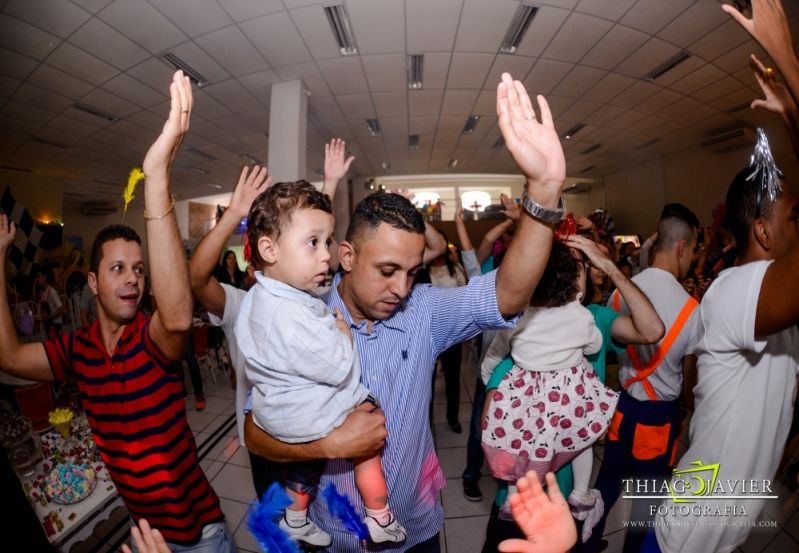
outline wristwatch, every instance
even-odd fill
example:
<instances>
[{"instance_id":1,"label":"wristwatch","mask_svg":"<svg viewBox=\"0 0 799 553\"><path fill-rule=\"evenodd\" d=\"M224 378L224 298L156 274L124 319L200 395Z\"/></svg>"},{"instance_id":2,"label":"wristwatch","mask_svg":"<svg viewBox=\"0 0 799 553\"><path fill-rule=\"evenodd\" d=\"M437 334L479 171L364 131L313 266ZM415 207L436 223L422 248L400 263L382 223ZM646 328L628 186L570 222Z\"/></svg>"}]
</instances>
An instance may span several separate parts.
<instances>
[{"instance_id":1,"label":"wristwatch","mask_svg":"<svg viewBox=\"0 0 799 553\"><path fill-rule=\"evenodd\" d=\"M559 223L563 217L565 209L565 207L562 196L560 198L558 208L555 209L547 208L539 204L530 198L525 190L523 195L522 206L527 213L534 218L546 223L555 224Z\"/></svg>"}]
</instances>

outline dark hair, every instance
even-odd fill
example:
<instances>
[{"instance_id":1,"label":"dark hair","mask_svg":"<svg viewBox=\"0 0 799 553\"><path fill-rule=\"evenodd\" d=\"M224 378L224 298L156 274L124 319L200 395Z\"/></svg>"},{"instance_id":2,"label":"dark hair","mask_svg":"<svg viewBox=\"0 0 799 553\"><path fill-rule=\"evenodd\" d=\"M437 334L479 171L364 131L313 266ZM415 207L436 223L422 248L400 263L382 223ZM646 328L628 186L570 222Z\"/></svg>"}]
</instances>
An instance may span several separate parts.
<instances>
[{"instance_id":1,"label":"dark hair","mask_svg":"<svg viewBox=\"0 0 799 553\"><path fill-rule=\"evenodd\" d=\"M578 291L577 279L579 274L581 260L576 258L566 245L556 239L553 243L547 264L532 296L530 304L539 307L558 307L566 304L574 300Z\"/></svg>"},{"instance_id":2,"label":"dark hair","mask_svg":"<svg viewBox=\"0 0 799 553\"><path fill-rule=\"evenodd\" d=\"M375 232L381 223L385 223L397 229L417 234L425 234L425 224L421 215L407 198L397 194L382 192L378 192L370 195L359 202L352 216L347 230L345 239L349 242L354 244L365 232Z\"/></svg>"},{"instance_id":3,"label":"dark hair","mask_svg":"<svg viewBox=\"0 0 799 553\"><path fill-rule=\"evenodd\" d=\"M295 211L301 209L317 209L332 214L332 209L330 199L327 195L320 192L311 184L303 179L295 182L283 182L275 184L260 194L253 203L250 209L248 217L247 238L250 246L253 265L258 269L264 262L258 250L258 239L262 236L266 235L277 239L289 223Z\"/></svg>"},{"instance_id":4,"label":"dark hair","mask_svg":"<svg viewBox=\"0 0 799 553\"><path fill-rule=\"evenodd\" d=\"M763 171L759 171L753 178L749 178L755 169L748 167L739 172L733 179L728 189L726 199L726 208L722 224L733 236L739 251L744 251L748 246L751 228L756 219L768 217L774 204L764 192Z\"/></svg>"},{"instance_id":5,"label":"dark hair","mask_svg":"<svg viewBox=\"0 0 799 553\"><path fill-rule=\"evenodd\" d=\"M105 227L97 234L92 244L90 259L90 272L98 273L100 263L103 257L103 245L107 242L117 239L122 239L126 241L131 241L141 245L141 240L138 234L130 227L123 225L113 224Z\"/></svg>"},{"instance_id":6,"label":"dark hair","mask_svg":"<svg viewBox=\"0 0 799 553\"><path fill-rule=\"evenodd\" d=\"M670 247L677 242L683 240L690 241L695 231L699 228L700 224L696 215L688 208L682 204L676 203L671 203L664 206L659 220L658 227L657 250L661 250Z\"/></svg>"},{"instance_id":7,"label":"dark hair","mask_svg":"<svg viewBox=\"0 0 799 553\"><path fill-rule=\"evenodd\" d=\"M220 262L216 270L216 277L219 282L222 283L231 285L235 287L240 287L243 283L245 276L244 272L239 269L238 260L234 266L234 275L232 281L226 265L226 260L229 255L237 256L233 250L227 250L222 257Z\"/></svg>"}]
</instances>

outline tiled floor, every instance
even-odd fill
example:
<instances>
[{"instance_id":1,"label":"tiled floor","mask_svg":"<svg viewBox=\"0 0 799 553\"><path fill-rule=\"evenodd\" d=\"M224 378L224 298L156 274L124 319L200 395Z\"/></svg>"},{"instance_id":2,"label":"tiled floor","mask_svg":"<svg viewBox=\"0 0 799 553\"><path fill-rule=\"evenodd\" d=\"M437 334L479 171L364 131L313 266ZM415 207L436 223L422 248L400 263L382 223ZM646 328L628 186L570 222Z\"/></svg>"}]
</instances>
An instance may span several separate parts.
<instances>
[{"instance_id":1,"label":"tiled floor","mask_svg":"<svg viewBox=\"0 0 799 553\"><path fill-rule=\"evenodd\" d=\"M257 553L260 549L243 522L254 495L247 451L239 446L235 426L231 426L231 417L234 413L234 395L230 385L221 378L217 384L210 383L207 372L203 371L206 390L207 405L205 411L197 412L194 408L192 396L187 399L187 409L190 426L194 431L202 460L201 464L221 500L223 510L240 551ZM462 385L459 418L465 430L460 434L453 433L445 423L444 410L444 378L440 374L436 380L434 406L434 432L440 461L448 483L441 493L445 514L445 529L441 537L442 551L453 553L476 553L481 551L490 507L490 500L497 486L489 476L484 476L479 483L485 497L480 503L467 501L463 496L460 476L465 465L467 436L473 390L477 369L465 355L461 377ZM799 550L799 496L777 483L775 490L781 501L768 504L761 518L778 521L778 528L754 530L749 539L739 550L744 553L785 553ZM625 531L623 525L629 511L629 500L620 500L611 510L606 529L607 553L621 552ZM594 476L598 470L603 450L602 446L595 446ZM483 475L489 474L484 466Z\"/></svg>"}]
</instances>

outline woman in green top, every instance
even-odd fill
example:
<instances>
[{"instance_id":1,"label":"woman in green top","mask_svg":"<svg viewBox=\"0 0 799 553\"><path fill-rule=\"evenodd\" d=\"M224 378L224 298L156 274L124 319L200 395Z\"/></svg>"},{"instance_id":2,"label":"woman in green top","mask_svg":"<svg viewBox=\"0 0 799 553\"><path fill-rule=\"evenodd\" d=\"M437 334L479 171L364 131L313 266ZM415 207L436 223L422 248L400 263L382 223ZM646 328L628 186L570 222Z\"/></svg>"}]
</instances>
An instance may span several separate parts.
<instances>
[{"instance_id":1,"label":"woman in green top","mask_svg":"<svg viewBox=\"0 0 799 553\"><path fill-rule=\"evenodd\" d=\"M577 235L566 239L567 245L574 249L575 255L586 258L586 265L603 271L618 290L630 309L631 314L627 316L620 315L608 307L595 304L585 305L594 316L596 324L603 338L602 348L597 353L586 357L603 383L606 378L605 358L608 351L623 351L626 344L649 344L657 342L662 336L665 330L662 322L648 299L633 282L626 278L607 255L601 251L596 243L585 237ZM483 553L494 552L499 542L505 539L522 536L519 530L513 521L505 521L498 518L498 509L506 500L507 490L504 482L498 482L498 489L488 526ZM513 360L509 355L495 369L486 386L486 397L491 398L491 389L495 389L504 376L513 366ZM573 487L571 464L562 467L556 474L559 487L566 497L570 494ZM587 271L581 271L578 286L585 296Z\"/></svg>"}]
</instances>

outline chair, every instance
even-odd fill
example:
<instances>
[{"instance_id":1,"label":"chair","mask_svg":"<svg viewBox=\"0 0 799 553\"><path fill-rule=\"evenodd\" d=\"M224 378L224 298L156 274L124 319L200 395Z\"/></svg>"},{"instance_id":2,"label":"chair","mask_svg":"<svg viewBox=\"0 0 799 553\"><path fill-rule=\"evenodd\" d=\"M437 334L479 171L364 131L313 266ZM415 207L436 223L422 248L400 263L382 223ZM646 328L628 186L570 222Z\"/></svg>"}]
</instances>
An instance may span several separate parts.
<instances>
[{"instance_id":1,"label":"chair","mask_svg":"<svg viewBox=\"0 0 799 553\"><path fill-rule=\"evenodd\" d=\"M31 420L35 431L40 432L48 428L50 425L48 418L53 406L52 392L50 383L40 383L30 386L20 387L15 389L16 400L21 412Z\"/></svg>"}]
</instances>

